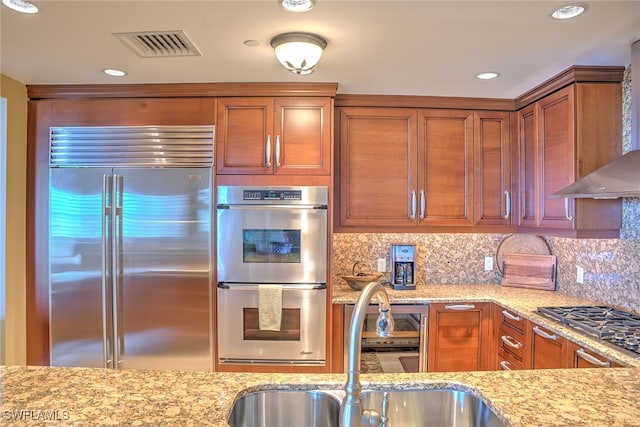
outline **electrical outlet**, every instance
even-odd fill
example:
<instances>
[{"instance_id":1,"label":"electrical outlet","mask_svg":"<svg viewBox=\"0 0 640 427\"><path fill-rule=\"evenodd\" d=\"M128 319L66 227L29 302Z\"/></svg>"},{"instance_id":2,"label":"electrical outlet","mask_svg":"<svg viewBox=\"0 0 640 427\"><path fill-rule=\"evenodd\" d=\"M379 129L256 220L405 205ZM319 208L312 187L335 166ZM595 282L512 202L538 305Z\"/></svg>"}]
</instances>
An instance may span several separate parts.
<instances>
[{"instance_id":1,"label":"electrical outlet","mask_svg":"<svg viewBox=\"0 0 640 427\"><path fill-rule=\"evenodd\" d=\"M377 268L378 272L386 272L386 259L384 258L378 258L377 263Z\"/></svg>"},{"instance_id":2,"label":"electrical outlet","mask_svg":"<svg viewBox=\"0 0 640 427\"><path fill-rule=\"evenodd\" d=\"M576 266L576 279L577 283L582 284L584 284L584 268L580 266Z\"/></svg>"},{"instance_id":3,"label":"electrical outlet","mask_svg":"<svg viewBox=\"0 0 640 427\"><path fill-rule=\"evenodd\" d=\"M494 258L491 256L486 256L485 259L484 266L484 270L487 271L491 271L493 270Z\"/></svg>"}]
</instances>

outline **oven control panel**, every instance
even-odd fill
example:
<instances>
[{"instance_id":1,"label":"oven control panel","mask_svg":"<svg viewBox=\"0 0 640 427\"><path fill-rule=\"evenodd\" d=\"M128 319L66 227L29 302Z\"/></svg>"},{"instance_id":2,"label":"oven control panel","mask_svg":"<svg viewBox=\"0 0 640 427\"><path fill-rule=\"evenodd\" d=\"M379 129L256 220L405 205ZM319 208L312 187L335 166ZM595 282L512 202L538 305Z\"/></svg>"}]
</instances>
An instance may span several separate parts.
<instances>
[{"instance_id":1,"label":"oven control panel","mask_svg":"<svg viewBox=\"0 0 640 427\"><path fill-rule=\"evenodd\" d=\"M302 200L302 191L298 190L243 190L243 200L255 201L256 200L289 200L298 201Z\"/></svg>"}]
</instances>

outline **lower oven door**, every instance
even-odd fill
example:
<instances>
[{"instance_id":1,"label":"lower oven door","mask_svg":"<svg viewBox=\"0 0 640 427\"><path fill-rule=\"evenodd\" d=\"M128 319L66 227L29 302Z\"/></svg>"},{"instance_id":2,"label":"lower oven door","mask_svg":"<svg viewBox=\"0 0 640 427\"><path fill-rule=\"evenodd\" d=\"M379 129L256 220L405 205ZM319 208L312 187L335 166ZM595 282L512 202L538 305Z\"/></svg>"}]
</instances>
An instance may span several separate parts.
<instances>
[{"instance_id":1,"label":"lower oven door","mask_svg":"<svg viewBox=\"0 0 640 427\"><path fill-rule=\"evenodd\" d=\"M241 363L272 364L324 365L326 360L326 285L282 285L282 302L281 327L279 331L261 330L259 326L259 284L223 284L218 286L217 303L217 324L218 354L219 362L225 364Z\"/></svg>"}]
</instances>

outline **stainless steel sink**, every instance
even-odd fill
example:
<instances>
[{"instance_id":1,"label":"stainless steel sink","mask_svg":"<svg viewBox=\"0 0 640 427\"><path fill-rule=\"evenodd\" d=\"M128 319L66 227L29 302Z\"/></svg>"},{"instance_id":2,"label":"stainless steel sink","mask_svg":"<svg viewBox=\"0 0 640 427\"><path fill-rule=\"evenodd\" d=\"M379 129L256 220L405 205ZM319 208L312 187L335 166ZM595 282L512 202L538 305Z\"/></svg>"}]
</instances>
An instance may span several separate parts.
<instances>
[{"instance_id":1,"label":"stainless steel sink","mask_svg":"<svg viewBox=\"0 0 640 427\"><path fill-rule=\"evenodd\" d=\"M388 419L387 427L507 427L483 400L469 392L452 389L411 389L410 390L370 390L361 392L362 406L381 412L383 393L387 391L389 398L387 415ZM230 427L280 427L298 426L311 427L320 426L339 427L340 402L346 393L342 390L265 390L244 395L236 401L228 420Z\"/></svg>"},{"instance_id":2,"label":"stainless steel sink","mask_svg":"<svg viewBox=\"0 0 640 427\"><path fill-rule=\"evenodd\" d=\"M330 392L298 390L268 390L250 393L241 397L235 402L228 420L230 427L259 427L296 426L313 427L317 426L330 427L338 427L340 406L341 399L338 392L334 394Z\"/></svg>"},{"instance_id":3,"label":"stainless steel sink","mask_svg":"<svg viewBox=\"0 0 640 427\"><path fill-rule=\"evenodd\" d=\"M389 391L388 414L388 427L409 426L438 427L506 427L486 403L479 398L468 392L451 389L418 389L414 390L405 390ZM383 391L365 391L361 395L364 407L378 410L382 407Z\"/></svg>"}]
</instances>

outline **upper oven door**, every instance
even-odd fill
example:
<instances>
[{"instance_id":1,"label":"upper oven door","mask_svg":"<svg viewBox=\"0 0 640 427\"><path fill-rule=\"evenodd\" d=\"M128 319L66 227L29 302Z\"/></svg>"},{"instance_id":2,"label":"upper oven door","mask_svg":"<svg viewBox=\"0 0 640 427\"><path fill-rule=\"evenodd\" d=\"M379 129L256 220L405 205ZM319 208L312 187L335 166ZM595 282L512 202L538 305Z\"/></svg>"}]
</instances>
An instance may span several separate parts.
<instances>
[{"instance_id":1,"label":"upper oven door","mask_svg":"<svg viewBox=\"0 0 640 427\"><path fill-rule=\"evenodd\" d=\"M327 208L298 205L219 205L217 212L217 228L218 282L271 283L326 283L327 235Z\"/></svg>"}]
</instances>

